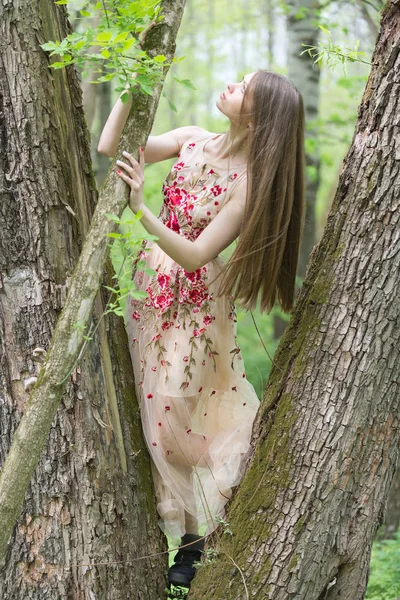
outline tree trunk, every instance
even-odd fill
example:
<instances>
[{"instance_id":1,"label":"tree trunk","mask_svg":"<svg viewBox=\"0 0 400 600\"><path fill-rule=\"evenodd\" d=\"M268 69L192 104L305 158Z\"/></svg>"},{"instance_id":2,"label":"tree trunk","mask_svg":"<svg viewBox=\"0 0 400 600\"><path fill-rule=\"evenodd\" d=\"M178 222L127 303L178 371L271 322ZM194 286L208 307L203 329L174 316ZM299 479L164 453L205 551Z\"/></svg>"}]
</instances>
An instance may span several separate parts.
<instances>
[{"instance_id":1,"label":"tree trunk","mask_svg":"<svg viewBox=\"0 0 400 600\"><path fill-rule=\"evenodd\" d=\"M285 600L358 600L364 598L368 579L371 547L377 528L384 521L385 504L396 467L399 444L400 254L399 250L400 186L398 124L400 91L397 64L400 47L400 14L398 0L387 3L382 15L381 29L373 59L373 66L359 110L359 118L352 144L346 157L324 235L314 250L294 312L277 351L263 402L254 426L254 451L251 464L237 492L232 498L226 518L234 537L220 537L223 553L213 565L203 567L194 581L191 600L262 598Z\"/></svg>"},{"instance_id":2,"label":"tree trunk","mask_svg":"<svg viewBox=\"0 0 400 600\"><path fill-rule=\"evenodd\" d=\"M148 454L142 437L127 338L122 320L112 315L99 322L108 294L97 292L105 265L105 284L113 285L111 260L104 259L109 233L116 227L103 215L108 212L120 215L127 204L127 195L116 192L116 177L110 176L98 200L90 159L89 137L83 114L81 91L73 67L56 71L48 70L49 57L38 45L66 35L70 30L64 7L48 2L22 0L14 4L1 0L0 34L3 41L0 57L1 212L0 345L0 462L0 559L8 545L0 574L0 595L3 600L59 598L156 599L164 597L166 555L141 561L138 557L166 550L165 538L158 527ZM149 53L174 56L174 41L184 8L184 0L165 0L163 6L164 20L145 38ZM138 147L149 134L162 85L158 85L152 97L138 98L119 145L129 139ZM87 327L91 323L99 324L82 360L63 387L58 384L70 370L82 346L82 331L73 327L75 322ZM95 303L94 318L89 319Z\"/></svg>"}]
</instances>

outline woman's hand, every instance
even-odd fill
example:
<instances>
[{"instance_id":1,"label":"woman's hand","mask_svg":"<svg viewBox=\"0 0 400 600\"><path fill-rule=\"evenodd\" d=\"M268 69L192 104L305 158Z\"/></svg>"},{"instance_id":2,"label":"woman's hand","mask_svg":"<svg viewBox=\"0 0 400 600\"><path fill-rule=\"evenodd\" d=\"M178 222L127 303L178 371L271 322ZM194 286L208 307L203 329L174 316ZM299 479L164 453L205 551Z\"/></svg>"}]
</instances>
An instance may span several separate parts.
<instances>
[{"instance_id":1,"label":"woman's hand","mask_svg":"<svg viewBox=\"0 0 400 600\"><path fill-rule=\"evenodd\" d=\"M130 207L135 214L142 208L144 207L143 200L144 170L144 148L139 148L139 162L130 154L124 150L123 155L129 161L130 165L117 159L116 164L126 172L123 172L117 168L117 174L131 187L130 198Z\"/></svg>"}]
</instances>

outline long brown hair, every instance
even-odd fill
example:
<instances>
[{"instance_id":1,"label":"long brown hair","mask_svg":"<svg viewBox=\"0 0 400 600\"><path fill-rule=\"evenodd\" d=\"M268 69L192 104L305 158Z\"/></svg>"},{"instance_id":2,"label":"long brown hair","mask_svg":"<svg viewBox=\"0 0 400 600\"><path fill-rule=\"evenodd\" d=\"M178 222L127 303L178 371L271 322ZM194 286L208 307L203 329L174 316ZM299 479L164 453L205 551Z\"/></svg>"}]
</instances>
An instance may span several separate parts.
<instances>
[{"instance_id":1,"label":"long brown hair","mask_svg":"<svg viewBox=\"0 0 400 600\"><path fill-rule=\"evenodd\" d=\"M305 216L305 161L304 138L305 122L303 100L301 94L290 80L281 74L259 69L251 79L245 91L240 118L241 124L249 114L253 129L247 164L247 195L245 213L236 248L216 279L222 277L217 296L230 295L246 310L254 310L260 292L260 311L270 313L277 298L284 313L291 312L293 307L297 266Z\"/></svg>"}]
</instances>

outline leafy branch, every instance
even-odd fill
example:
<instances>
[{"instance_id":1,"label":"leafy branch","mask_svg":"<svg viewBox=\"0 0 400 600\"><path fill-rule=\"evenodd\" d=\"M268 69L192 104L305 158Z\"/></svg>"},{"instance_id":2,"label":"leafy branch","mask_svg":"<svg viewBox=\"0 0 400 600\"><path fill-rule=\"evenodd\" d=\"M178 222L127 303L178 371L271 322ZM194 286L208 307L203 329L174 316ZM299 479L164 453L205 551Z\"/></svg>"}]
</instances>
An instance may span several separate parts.
<instances>
[{"instance_id":1,"label":"leafy branch","mask_svg":"<svg viewBox=\"0 0 400 600\"><path fill-rule=\"evenodd\" d=\"M67 3L79 2L81 6L77 20L85 19L85 28L82 32L74 31L61 41L51 40L39 46L52 57L56 55L59 59L49 65L51 69L59 69L74 64L81 70L82 78L86 78L90 72L101 75L89 83L97 84L115 79L119 79L119 86L114 89L118 92L129 89L133 95L142 92L151 96L154 86L163 79L166 67L184 59L174 57L171 64L167 62L167 58L163 53L151 58L142 47L147 32L164 18L160 13L161 6L159 0L117 0L88 0L82 4L82 0L71 0ZM190 88L194 87L189 80L180 81L176 78L179 83ZM57 0L55 4L66 5L68 0ZM121 101L127 100L128 96L124 94ZM87 23L93 19L94 26Z\"/></svg>"},{"instance_id":2,"label":"leafy branch","mask_svg":"<svg viewBox=\"0 0 400 600\"><path fill-rule=\"evenodd\" d=\"M333 67L340 62L342 63L345 75L347 75L346 66L346 62L361 62L370 65L373 63L364 60L359 57L365 56L365 52L357 51L361 40L356 40L354 49L348 48L344 48L349 52L345 52L340 46L333 44L330 31L322 25L318 23L318 27L327 34L328 39L328 43L325 44L318 42L318 47L305 44L300 44L307 49L300 53L300 56L307 51L311 58L315 58L314 63L318 63L319 68L325 59L328 67ZM313 50L318 51L314 54L311 54Z\"/></svg>"}]
</instances>

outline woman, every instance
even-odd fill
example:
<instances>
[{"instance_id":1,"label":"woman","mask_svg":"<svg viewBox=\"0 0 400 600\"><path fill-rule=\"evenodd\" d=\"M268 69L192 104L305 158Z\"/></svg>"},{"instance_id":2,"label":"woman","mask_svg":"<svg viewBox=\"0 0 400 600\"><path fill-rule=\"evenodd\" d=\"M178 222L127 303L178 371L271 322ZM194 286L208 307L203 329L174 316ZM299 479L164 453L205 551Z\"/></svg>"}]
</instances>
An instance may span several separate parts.
<instances>
[{"instance_id":1,"label":"woman","mask_svg":"<svg viewBox=\"0 0 400 600\"><path fill-rule=\"evenodd\" d=\"M296 271L304 219L304 112L302 98L295 86L284 76L263 69L246 75L240 83L230 83L215 104L230 121L226 134L215 134L195 126L181 127L159 136L150 136L144 150L140 149L138 161L126 151L117 163L117 173L130 187L130 205L133 212L143 211L141 222L148 232L160 239L145 243L134 263L133 279L137 288L147 291L148 297L140 301L128 296L126 322L144 435L150 453L161 530L180 545L195 542L179 551L168 573L170 583L185 586L187 591L196 572L192 562L200 558L205 536L216 529L232 490L242 479L249 450L253 422L260 403L252 385L247 381L242 356L237 343L235 299L246 309L254 309L260 292L260 310L270 312L277 298L283 310L290 313L293 305ZM144 162L156 162L177 157L162 187L164 199L158 219L143 203ZM131 103L123 104L119 98L102 132L98 149L103 154L114 156ZM230 261L225 265L218 255L241 234ZM141 258L157 272L156 277L135 268Z\"/></svg>"}]
</instances>

